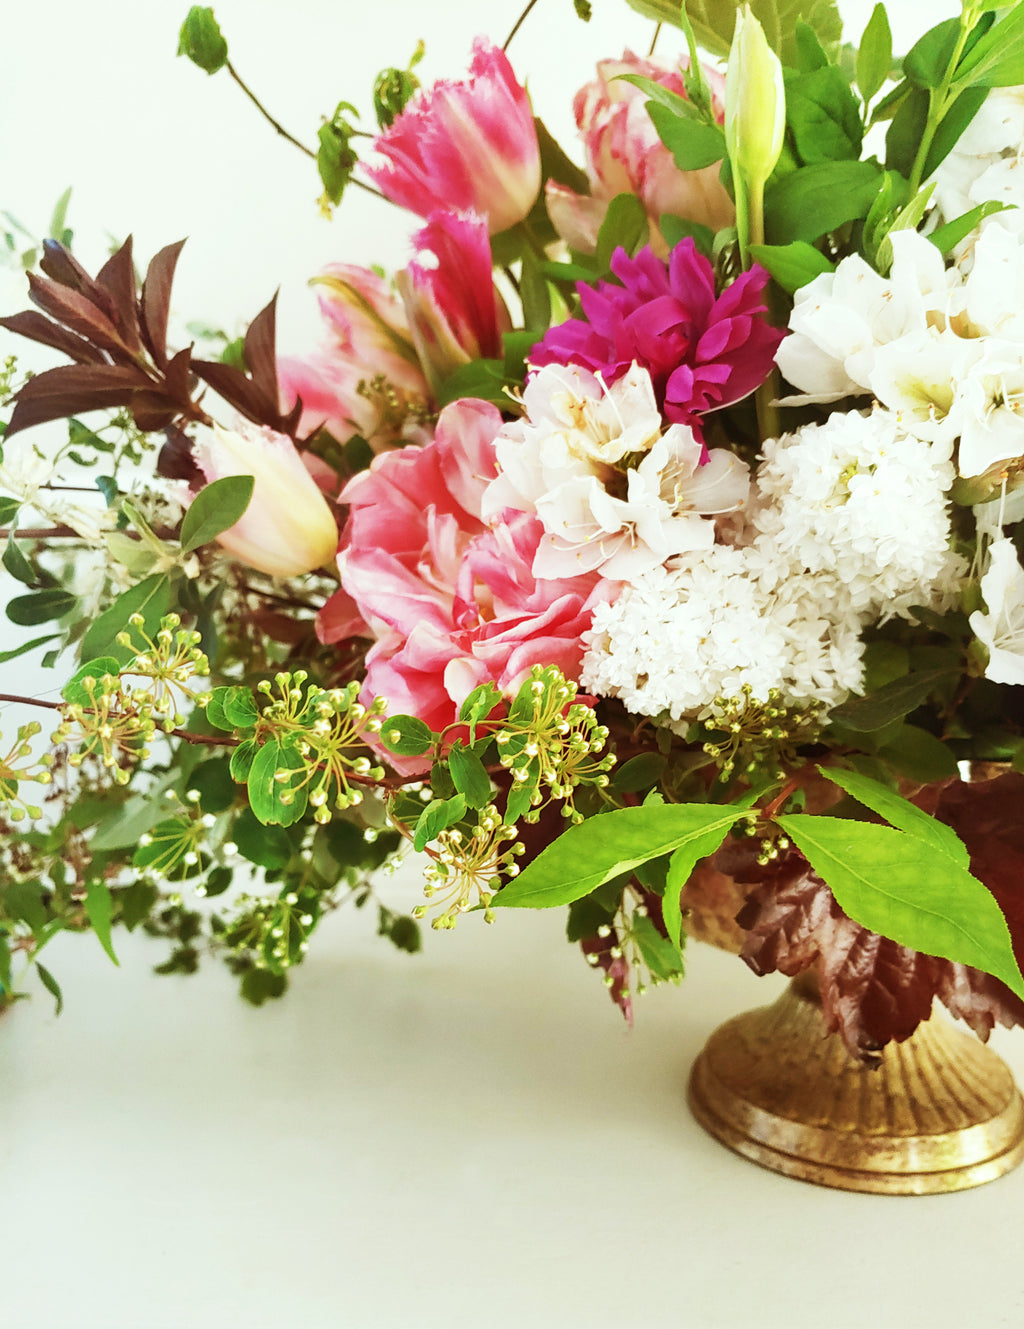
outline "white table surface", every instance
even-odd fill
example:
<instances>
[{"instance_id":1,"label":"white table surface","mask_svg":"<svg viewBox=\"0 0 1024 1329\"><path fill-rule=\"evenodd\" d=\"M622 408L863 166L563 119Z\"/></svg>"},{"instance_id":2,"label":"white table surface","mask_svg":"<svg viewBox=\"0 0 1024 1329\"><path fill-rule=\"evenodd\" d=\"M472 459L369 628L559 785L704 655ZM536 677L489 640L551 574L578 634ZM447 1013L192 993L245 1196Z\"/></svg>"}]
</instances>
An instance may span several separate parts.
<instances>
[{"instance_id":1,"label":"white table surface","mask_svg":"<svg viewBox=\"0 0 1024 1329\"><path fill-rule=\"evenodd\" d=\"M807 1185L760 1170L707 1138L688 1114L683 1097L688 1066L713 1027L736 1012L773 998L782 981L754 978L737 959L694 944L684 986L652 990L639 1004L636 1028L629 1033L594 975L562 937L559 913L506 913L490 928L472 916L410 958L374 936L369 915L335 914L283 1002L247 1007L214 961L189 978L154 976L162 943L120 939L122 969L114 969L92 937L64 937L48 956L68 999L59 1019L42 990L0 1019L0 1319L6 1329L436 1329L449 1327L787 1329L959 1329L964 1325L1019 1326L1024 1320L1024 1275L1019 1254L1024 1171L959 1195L902 1198L855 1195ZM1024 1039L1019 1032L993 1041L1024 1078ZM400 881L388 887L397 905L412 898Z\"/></svg>"}]
</instances>

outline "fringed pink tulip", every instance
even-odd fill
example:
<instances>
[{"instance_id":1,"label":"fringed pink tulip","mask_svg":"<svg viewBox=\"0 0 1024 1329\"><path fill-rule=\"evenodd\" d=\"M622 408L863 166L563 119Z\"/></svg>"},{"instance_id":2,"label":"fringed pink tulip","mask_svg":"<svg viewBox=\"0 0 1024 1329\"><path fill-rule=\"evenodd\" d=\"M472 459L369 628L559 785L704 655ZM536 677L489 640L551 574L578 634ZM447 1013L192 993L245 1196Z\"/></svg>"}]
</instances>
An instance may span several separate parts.
<instances>
[{"instance_id":1,"label":"fringed pink tulip","mask_svg":"<svg viewBox=\"0 0 1024 1329\"><path fill-rule=\"evenodd\" d=\"M331 509L288 436L241 422L231 431L220 428L202 429L194 445L195 461L209 483L230 476L252 475L255 483L251 501L241 520L217 537L219 543L245 565L279 579L298 576L332 563L338 543L338 529Z\"/></svg>"},{"instance_id":2,"label":"fringed pink tulip","mask_svg":"<svg viewBox=\"0 0 1024 1329\"><path fill-rule=\"evenodd\" d=\"M299 428L304 435L324 426L340 443L359 433L377 451L415 436L430 403L430 393L415 351L402 302L384 279L370 270L353 265L330 265L315 281L327 336L320 348L304 357L282 356L277 365L284 409L288 411L298 397L304 405Z\"/></svg>"},{"instance_id":3,"label":"fringed pink tulip","mask_svg":"<svg viewBox=\"0 0 1024 1329\"><path fill-rule=\"evenodd\" d=\"M662 61L640 58L627 51L622 59L599 62L597 79L584 86L574 98L574 113L585 147L587 172L591 186L591 195L581 195L552 180L546 186L547 207L553 224L565 241L580 252L593 252L609 201L622 192L639 195L652 225L652 245L662 257L668 251L657 228L661 215L676 215L718 230L734 223L733 205L719 179L720 165L683 173L675 165L671 153L662 143L646 110L647 94L618 77L627 73L652 79L681 96L686 96L680 72ZM724 117L724 78L715 71L704 67L703 73L712 95L717 118Z\"/></svg>"},{"instance_id":4,"label":"fringed pink tulip","mask_svg":"<svg viewBox=\"0 0 1024 1329\"><path fill-rule=\"evenodd\" d=\"M405 303L411 333L422 365L435 388L459 366L479 358L502 356L502 332L510 326L506 310L494 287L490 244L484 220L473 214L438 212L431 214L428 225L415 234L416 257L395 279Z\"/></svg>"},{"instance_id":5,"label":"fringed pink tulip","mask_svg":"<svg viewBox=\"0 0 1024 1329\"><path fill-rule=\"evenodd\" d=\"M516 80L505 54L485 38L476 39L468 78L461 81L442 80L418 94L374 143L381 162L363 167L366 173L389 199L423 217L438 209L473 211L485 217L491 234L503 231L526 218L540 190L541 172L538 142L528 95Z\"/></svg>"}]
</instances>

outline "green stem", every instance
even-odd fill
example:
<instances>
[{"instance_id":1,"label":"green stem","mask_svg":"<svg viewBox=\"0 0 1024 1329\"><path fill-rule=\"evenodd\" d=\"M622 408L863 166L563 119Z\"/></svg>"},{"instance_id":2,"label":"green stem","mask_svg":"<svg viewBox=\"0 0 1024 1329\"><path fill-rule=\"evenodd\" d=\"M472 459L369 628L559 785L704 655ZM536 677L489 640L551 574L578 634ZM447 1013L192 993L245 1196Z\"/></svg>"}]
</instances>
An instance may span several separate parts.
<instances>
[{"instance_id":1,"label":"green stem","mask_svg":"<svg viewBox=\"0 0 1024 1329\"><path fill-rule=\"evenodd\" d=\"M735 192L736 228L742 268L747 271L750 261L749 257L750 229L748 199L746 184L733 163L733 173Z\"/></svg>"},{"instance_id":2,"label":"green stem","mask_svg":"<svg viewBox=\"0 0 1024 1329\"><path fill-rule=\"evenodd\" d=\"M959 35L942 81L938 88L929 90L929 108L927 121L916 153L909 180L911 199L916 194L920 186L927 158L937 130L955 97L950 98L950 91L956 69L971 31L965 15L961 15Z\"/></svg>"}]
</instances>

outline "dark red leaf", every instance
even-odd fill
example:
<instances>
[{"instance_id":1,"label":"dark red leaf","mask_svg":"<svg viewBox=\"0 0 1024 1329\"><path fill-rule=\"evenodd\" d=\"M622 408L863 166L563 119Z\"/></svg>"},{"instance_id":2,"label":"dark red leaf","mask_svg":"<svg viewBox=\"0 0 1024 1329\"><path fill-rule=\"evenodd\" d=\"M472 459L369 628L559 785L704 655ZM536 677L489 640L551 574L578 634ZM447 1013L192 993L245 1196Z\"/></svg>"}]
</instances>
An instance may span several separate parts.
<instances>
[{"instance_id":1,"label":"dark red leaf","mask_svg":"<svg viewBox=\"0 0 1024 1329\"><path fill-rule=\"evenodd\" d=\"M184 481L196 492L205 482L205 477L195 462L189 437L179 428L173 426L166 429L166 441L157 457L157 473L165 478Z\"/></svg>"},{"instance_id":2,"label":"dark red leaf","mask_svg":"<svg viewBox=\"0 0 1024 1329\"><path fill-rule=\"evenodd\" d=\"M97 274L94 284L108 293L113 307L114 319L126 344L135 352L141 348L134 266L132 254L132 239L130 235L121 247L107 261Z\"/></svg>"},{"instance_id":3,"label":"dark red leaf","mask_svg":"<svg viewBox=\"0 0 1024 1329\"><path fill-rule=\"evenodd\" d=\"M217 393L249 419L258 424L280 429L282 422L277 402L269 400L254 382L234 367L216 361L194 360L191 368Z\"/></svg>"},{"instance_id":4,"label":"dark red leaf","mask_svg":"<svg viewBox=\"0 0 1024 1329\"><path fill-rule=\"evenodd\" d=\"M142 371L130 366L99 364L63 366L37 374L27 382L17 395L15 409L6 432L6 438L33 425L78 414L89 410L130 404L135 393L154 386Z\"/></svg>"},{"instance_id":5,"label":"dark red leaf","mask_svg":"<svg viewBox=\"0 0 1024 1329\"><path fill-rule=\"evenodd\" d=\"M165 390L168 397L179 404L180 409L187 410L191 403L190 389L193 381L191 373L191 348L185 348L167 361L164 367Z\"/></svg>"},{"instance_id":6,"label":"dark red leaf","mask_svg":"<svg viewBox=\"0 0 1024 1329\"><path fill-rule=\"evenodd\" d=\"M177 406L163 393L157 390L135 392L131 398L130 405L133 417L139 429L145 432L153 432L167 428L175 419L179 413Z\"/></svg>"},{"instance_id":7,"label":"dark red leaf","mask_svg":"<svg viewBox=\"0 0 1024 1329\"><path fill-rule=\"evenodd\" d=\"M245 362L253 381L265 396L278 408L279 394L276 361L276 292L274 297L254 318L245 334L244 347Z\"/></svg>"},{"instance_id":8,"label":"dark red leaf","mask_svg":"<svg viewBox=\"0 0 1024 1329\"><path fill-rule=\"evenodd\" d=\"M0 319L0 326L13 333L60 351L79 363L106 363L103 353L85 340L34 310L26 310L20 313Z\"/></svg>"},{"instance_id":9,"label":"dark red leaf","mask_svg":"<svg viewBox=\"0 0 1024 1329\"><path fill-rule=\"evenodd\" d=\"M43 241L43 253L39 263L43 273L59 285L78 292L89 298L94 292L93 280L82 266L64 246L54 239L48 239Z\"/></svg>"},{"instance_id":10,"label":"dark red leaf","mask_svg":"<svg viewBox=\"0 0 1024 1329\"><path fill-rule=\"evenodd\" d=\"M172 283L178 258L185 241L183 240L169 245L160 250L149 263L143 284L141 300L142 331L153 359L161 368L167 361L166 339Z\"/></svg>"},{"instance_id":11,"label":"dark red leaf","mask_svg":"<svg viewBox=\"0 0 1024 1329\"><path fill-rule=\"evenodd\" d=\"M38 307L67 327L103 349L123 355L128 349L116 326L102 309L79 292L43 279L30 272L28 276L31 299Z\"/></svg>"}]
</instances>

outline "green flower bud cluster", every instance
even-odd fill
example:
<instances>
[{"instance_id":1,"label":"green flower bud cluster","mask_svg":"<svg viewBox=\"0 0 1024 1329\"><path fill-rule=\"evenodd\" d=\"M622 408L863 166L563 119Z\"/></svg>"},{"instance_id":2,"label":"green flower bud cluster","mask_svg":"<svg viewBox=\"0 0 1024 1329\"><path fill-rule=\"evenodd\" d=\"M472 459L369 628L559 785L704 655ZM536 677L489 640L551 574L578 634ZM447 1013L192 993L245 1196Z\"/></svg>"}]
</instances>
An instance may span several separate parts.
<instances>
[{"instance_id":1,"label":"green flower bud cluster","mask_svg":"<svg viewBox=\"0 0 1024 1329\"><path fill-rule=\"evenodd\" d=\"M754 697L750 685L744 685L739 694L714 699L710 714L702 721L709 736L703 744L703 750L718 766L720 780L726 781L738 774L749 780L756 778L784 779L786 770L798 763L798 748L818 741L822 727L824 706L815 700L800 707L785 707L778 689L770 689L766 700L762 701Z\"/></svg>"}]
</instances>

